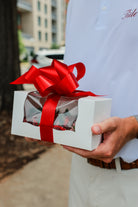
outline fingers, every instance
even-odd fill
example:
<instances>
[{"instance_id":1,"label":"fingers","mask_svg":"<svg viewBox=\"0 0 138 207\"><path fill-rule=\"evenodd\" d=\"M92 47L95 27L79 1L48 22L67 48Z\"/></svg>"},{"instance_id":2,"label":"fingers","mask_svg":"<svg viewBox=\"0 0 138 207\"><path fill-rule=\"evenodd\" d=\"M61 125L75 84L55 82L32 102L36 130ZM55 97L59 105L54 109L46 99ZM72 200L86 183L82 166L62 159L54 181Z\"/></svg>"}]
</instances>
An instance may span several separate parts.
<instances>
[{"instance_id":1,"label":"fingers","mask_svg":"<svg viewBox=\"0 0 138 207\"><path fill-rule=\"evenodd\" d=\"M74 147L64 146L63 147L71 152L75 153L85 158L92 158L100 160L105 161L105 160L110 161L112 160L115 154L113 153L114 151L113 152L112 147L110 143L103 143L105 142L102 143L95 149L91 151L75 148Z\"/></svg>"},{"instance_id":2,"label":"fingers","mask_svg":"<svg viewBox=\"0 0 138 207\"><path fill-rule=\"evenodd\" d=\"M81 149L67 146L62 145L64 149L65 149L69 151L77 154L83 157L88 158L90 157L91 153L91 151Z\"/></svg>"},{"instance_id":3,"label":"fingers","mask_svg":"<svg viewBox=\"0 0 138 207\"><path fill-rule=\"evenodd\" d=\"M104 149L103 144L99 144L101 145L96 149L92 151L90 151L82 149L71 147L67 146L63 146L63 147L71 152L75 153L81 156L87 158L91 158L89 157L97 159L104 158L110 158L110 154L106 153Z\"/></svg>"},{"instance_id":4,"label":"fingers","mask_svg":"<svg viewBox=\"0 0 138 207\"><path fill-rule=\"evenodd\" d=\"M106 157L102 157L102 153L101 156L96 152L95 154L95 150L91 151L84 150L80 149L67 146L63 146L64 148L65 149L73 153L75 153L85 158L91 158L100 160L106 163L110 163L113 159L113 157L110 157L108 154L107 156L103 155Z\"/></svg>"},{"instance_id":5,"label":"fingers","mask_svg":"<svg viewBox=\"0 0 138 207\"><path fill-rule=\"evenodd\" d=\"M93 125L91 129L92 129L93 134L98 134L96 135L101 134L102 134L106 132L113 131L117 128L118 120L120 118L114 117L107 119L104 121L100 123L96 124Z\"/></svg>"}]
</instances>

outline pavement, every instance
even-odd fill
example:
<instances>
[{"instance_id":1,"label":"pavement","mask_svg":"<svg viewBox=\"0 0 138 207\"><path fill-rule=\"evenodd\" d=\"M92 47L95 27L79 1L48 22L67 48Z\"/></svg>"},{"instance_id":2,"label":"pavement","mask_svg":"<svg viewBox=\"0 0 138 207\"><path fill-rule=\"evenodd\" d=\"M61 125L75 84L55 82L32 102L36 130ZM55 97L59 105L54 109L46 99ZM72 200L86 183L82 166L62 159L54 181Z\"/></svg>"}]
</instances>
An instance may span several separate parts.
<instances>
[{"instance_id":1,"label":"pavement","mask_svg":"<svg viewBox=\"0 0 138 207\"><path fill-rule=\"evenodd\" d=\"M70 170L71 160L72 154L63 149L60 145L55 145L46 152L47 153L42 154L39 159L33 161L21 169L11 176L4 179L0 184L0 207L68 207L68 196L69 184Z\"/></svg>"}]
</instances>

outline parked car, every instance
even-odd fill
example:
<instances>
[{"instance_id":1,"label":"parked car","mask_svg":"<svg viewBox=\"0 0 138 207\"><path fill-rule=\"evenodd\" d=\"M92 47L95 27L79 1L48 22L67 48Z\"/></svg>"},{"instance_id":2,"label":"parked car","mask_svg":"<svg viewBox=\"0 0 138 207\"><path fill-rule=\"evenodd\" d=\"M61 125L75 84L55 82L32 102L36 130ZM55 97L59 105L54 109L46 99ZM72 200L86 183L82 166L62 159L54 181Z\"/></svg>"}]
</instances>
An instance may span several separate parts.
<instances>
[{"instance_id":1,"label":"parked car","mask_svg":"<svg viewBox=\"0 0 138 207\"><path fill-rule=\"evenodd\" d=\"M65 49L64 48L62 49L54 49L46 50L38 51L31 61L31 64L35 65L38 68L50 65L53 59L56 59L62 62L63 62Z\"/></svg>"}]
</instances>

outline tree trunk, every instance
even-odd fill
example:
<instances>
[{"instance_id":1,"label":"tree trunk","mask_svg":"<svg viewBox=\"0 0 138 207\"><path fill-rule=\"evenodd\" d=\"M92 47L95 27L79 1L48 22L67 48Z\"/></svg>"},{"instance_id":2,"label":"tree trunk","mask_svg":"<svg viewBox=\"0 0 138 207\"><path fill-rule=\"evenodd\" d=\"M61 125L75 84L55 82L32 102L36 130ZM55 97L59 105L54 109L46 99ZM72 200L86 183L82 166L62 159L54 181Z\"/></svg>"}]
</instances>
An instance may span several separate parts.
<instances>
[{"instance_id":1,"label":"tree trunk","mask_svg":"<svg viewBox=\"0 0 138 207\"><path fill-rule=\"evenodd\" d=\"M0 3L0 111L5 110L10 111L12 107L13 97L13 91L17 89L17 86L16 86L8 84L14 80L20 75L19 60L18 35L17 37L17 11L16 0L1 0ZM22 86L18 86L20 89L21 87Z\"/></svg>"}]
</instances>

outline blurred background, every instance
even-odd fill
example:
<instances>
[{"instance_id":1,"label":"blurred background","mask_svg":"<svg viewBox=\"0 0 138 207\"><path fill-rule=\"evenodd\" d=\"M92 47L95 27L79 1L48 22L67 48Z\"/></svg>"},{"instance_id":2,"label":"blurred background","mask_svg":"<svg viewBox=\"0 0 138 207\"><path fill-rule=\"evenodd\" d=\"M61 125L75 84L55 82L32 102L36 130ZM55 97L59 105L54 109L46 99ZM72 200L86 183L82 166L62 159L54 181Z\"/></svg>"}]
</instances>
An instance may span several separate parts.
<instances>
[{"instance_id":1,"label":"blurred background","mask_svg":"<svg viewBox=\"0 0 138 207\"><path fill-rule=\"evenodd\" d=\"M57 59L63 61L65 49L65 38L66 16L68 0L8 0L0 2L0 26L1 30L0 35L0 113L0 207L44 207L48 206L53 207L66 207L68 202L69 179L71 159L71 154L58 145L47 146L41 145L35 142L26 142L24 138L11 135L11 125L13 98L14 90L34 90L33 86L29 85L10 85L9 83L16 79L30 68L33 63L37 68L49 65L53 59Z\"/></svg>"}]
</instances>

